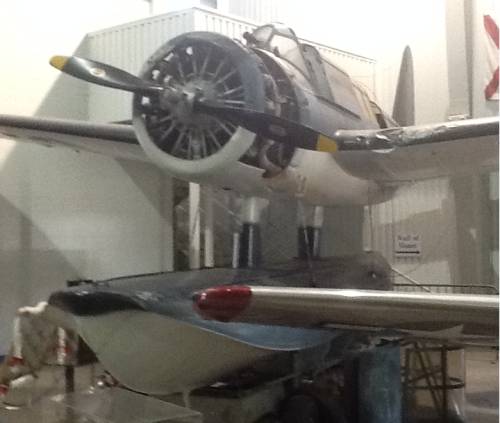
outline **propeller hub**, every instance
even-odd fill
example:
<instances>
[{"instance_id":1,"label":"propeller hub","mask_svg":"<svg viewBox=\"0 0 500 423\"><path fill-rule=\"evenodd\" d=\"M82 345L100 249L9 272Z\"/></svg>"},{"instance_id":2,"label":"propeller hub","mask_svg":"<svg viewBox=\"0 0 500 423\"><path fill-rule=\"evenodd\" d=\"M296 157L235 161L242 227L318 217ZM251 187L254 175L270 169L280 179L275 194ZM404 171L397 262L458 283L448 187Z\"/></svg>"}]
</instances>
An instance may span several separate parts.
<instances>
[{"instance_id":1,"label":"propeller hub","mask_svg":"<svg viewBox=\"0 0 500 423\"><path fill-rule=\"evenodd\" d=\"M195 112L194 107L195 102L202 99L205 101L213 101L217 99L219 94L213 83L209 81L199 78L188 81L183 85L166 86L164 91L161 96L160 101L161 108L172 115L178 122L193 130L200 129L200 130L209 129L214 123L214 119L206 114Z\"/></svg>"}]
</instances>

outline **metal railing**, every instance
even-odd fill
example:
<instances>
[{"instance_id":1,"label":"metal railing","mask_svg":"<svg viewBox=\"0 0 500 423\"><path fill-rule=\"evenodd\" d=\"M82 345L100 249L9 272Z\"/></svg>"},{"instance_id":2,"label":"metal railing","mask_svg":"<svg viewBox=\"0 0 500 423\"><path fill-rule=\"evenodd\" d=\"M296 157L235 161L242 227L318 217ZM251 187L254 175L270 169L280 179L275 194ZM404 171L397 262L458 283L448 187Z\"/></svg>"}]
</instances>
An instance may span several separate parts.
<instances>
[{"instance_id":1,"label":"metal railing","mask_svg":"<svg viewBox=\"0 0 500 423\"><path fill-rule=\"evenodd\" d=\"M398 270L392 267L391 269L393 273L409 282L407 283L393 283L394 290L402 292L419 292L442 293L458 293L476 295L476 294L487 295L499 295L499 291L497 287L493 285L483 284L450 284L428 283L421 283Z\"/></svg>"},{"instance_id":2,"label":"metal railing","mask_svg":"<svg viewBox=\"0 0 500 423\"><path fill-rule=\"evenodd\" d=\"M404 292L422 292L422 291L434 293L456 293L476 295L476 294L487 295L499 295L498 289L492 285L476 285L454 284L420 284L416 285L412 283L393 283L394 290Z\"/></svg>"}]
</instances>

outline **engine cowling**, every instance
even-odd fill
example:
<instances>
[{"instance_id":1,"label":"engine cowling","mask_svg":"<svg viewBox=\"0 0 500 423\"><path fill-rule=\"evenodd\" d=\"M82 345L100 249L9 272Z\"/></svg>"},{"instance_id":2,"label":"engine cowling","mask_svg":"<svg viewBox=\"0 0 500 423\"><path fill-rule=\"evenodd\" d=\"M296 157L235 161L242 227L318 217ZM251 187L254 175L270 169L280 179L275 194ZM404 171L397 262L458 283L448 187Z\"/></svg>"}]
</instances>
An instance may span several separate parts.
<instances>
[{"instance_id":1,"label":"engine cowling","mask_svg":"<svg viewBox=\"0 0 500 423\"><path fill-rule=\"evenodd\" d=\"M239 161L256 141L256 135L225 120L193 112L193 99L201 97L233 107L243 107L259 111L269 111L269 103L266 99L266 78L260 58L242 45L221 34L205 32L193 32L178 36L165 44L150 57L141 70L140 77L170 87L163 96L157 97L135 94L133 105L133 123L141 145L152 160L175 177L191 180L200 180L218 174ZM172 92L180 93L173 97Z\"/></svg>"}]
</instances>

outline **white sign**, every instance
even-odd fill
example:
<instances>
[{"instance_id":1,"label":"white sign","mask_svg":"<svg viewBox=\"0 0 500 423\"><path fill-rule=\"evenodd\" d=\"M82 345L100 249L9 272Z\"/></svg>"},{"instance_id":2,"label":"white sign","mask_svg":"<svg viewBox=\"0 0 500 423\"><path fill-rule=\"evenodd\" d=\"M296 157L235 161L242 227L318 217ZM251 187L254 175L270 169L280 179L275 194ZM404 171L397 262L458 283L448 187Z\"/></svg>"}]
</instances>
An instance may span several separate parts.
<instances>
[{"instance_id":1,"label":"white sign","mask_svg":"<svg viewBox=\"0 0 500 423\"><path fill-rule=\"evenodd\" d=\"M421 241L420 234L397 234L395 240L395 244L394 248L396 257L400 256L405 257L413 256L414 257L419 257L421 254Z\"/></svg>"}]
</instances>

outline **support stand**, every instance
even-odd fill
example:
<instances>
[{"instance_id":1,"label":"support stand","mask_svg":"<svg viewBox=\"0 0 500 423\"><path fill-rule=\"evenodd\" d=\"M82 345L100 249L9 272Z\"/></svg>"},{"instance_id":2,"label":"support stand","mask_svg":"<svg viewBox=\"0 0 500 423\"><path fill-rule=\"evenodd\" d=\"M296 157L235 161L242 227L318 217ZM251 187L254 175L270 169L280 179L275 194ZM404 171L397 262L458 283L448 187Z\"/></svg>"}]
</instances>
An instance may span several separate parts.
<instances>
[{"instance_id":1,"label":"support stand","mask_svg":"<svg viewBox=\"0 0 500 423\"><path fill-rule=\"evenodd\" d=\"M238 242L237 263L237 267L244 268L254 268L259 267L262 263L262 243L260 225L261 212L267 205L267 200L262 199L255 197L250 197L244 201L242 217L243 222L242 231L234 240Z\"/></svg>"},{"instance_id":2,"label":"support stand","mask_svg":"<svg viewBox=\"0 0 500 423\"><path fill-rule=\"evenodd\" d=\"M347 389L350 393L348 403L350 421L357 423L402 423L402 414L400 350L399 345L385 345L360 354L346 366L346 372L345 376Z\"/></svg>"},{"instance_id":3,"label":"support stand","mask_svg":"<svg viewBox=\"0 0 500 423\"><path fill-rule=\"evenodd\" d=\"M69 394L75 392L75 368L73 364L68 365L64 366L65 382L65 392Z\"/></svg>"},{"instance_id":4,"label":"support stand","mask_svg":"<svg viewBox=\"0 0 500 423\"><path fill-rule=\"evenodd\" d=\"M239 254L238 267L249 268L254 268L259 267L262 263L262 250L261 243L262 243L259 224L251 223L244 223L243 225L242 232L239 239L240 245Z\"/></svg>"},{"instance_id":5,"label":"support stand","mask_svg":"<svg viewBox=\"0 0 500 423\"><path fill-rule=\"evenodd\" d=\"M299 207L297 219L298 223L297 240L298 238L298 258L304 260L312 260L320 258L320 252L321 230L323 225L324 215L324 211L323 207L317 206L307 206L305 207Z\"/></svg>"},{"instance_id":6,"label":"support stand","mask_svg":"<svg viewBox=\"0 0 500 423\"><path fill-rule=\"evenodd\" d=\"M199 184L193 183L189 183L189 269L199 269L201 265L200 257L201 241L200 207L201 195L201 188Z\"/></svg>"}]
</instances>

